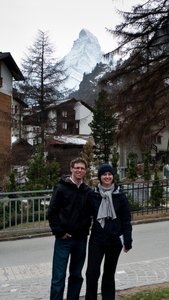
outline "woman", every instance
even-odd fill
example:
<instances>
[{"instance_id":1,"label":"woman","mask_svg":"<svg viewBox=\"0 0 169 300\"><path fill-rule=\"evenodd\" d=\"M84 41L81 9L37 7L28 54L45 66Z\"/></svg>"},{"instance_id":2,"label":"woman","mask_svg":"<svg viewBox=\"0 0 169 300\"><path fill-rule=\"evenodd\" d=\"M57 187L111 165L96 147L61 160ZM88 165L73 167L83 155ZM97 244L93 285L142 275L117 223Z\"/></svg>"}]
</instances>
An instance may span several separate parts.
<instances>
[{"instance_id":1,"label":"woman","mask_svg":"<svg viewBox=\"0 0 169 300\"><path fill-rule=\"evenodd\" d=\"M127 198L125 194L114 180L114 169L108 164L102 164L98 171L98 177L100 182L89 195L89 199L91 206L93 218L93 224L89 244L88 264L86 274L86 300L97 300L98 281L100 274L100 268L103 257L105 258L104 263L101 290L103 300L115 300L115 272L119 256L123 246L124 252L128 252L132 247L132 241L131 234L132 230L131 223L131 216Z\"/></svg>"}]
</instances>

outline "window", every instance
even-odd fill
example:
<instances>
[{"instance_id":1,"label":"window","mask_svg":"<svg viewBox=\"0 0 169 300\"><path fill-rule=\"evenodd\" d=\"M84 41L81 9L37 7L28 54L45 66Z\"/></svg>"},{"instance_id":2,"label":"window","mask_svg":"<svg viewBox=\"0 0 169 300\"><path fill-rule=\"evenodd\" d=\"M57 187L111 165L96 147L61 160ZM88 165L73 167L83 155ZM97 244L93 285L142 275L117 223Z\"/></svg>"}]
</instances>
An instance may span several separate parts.
<instances>
[{"instance_id":1,"label":"window","mask_svg":"<svg viewBox=\"0 0 169 300\"><path fill-rule=\"evenodd\" d=\"M67 129L67 123L63 122L62 125L62 129Z\"/></svg>"},{"instance_id":2,"label":"window","mask_svg":"<svg viewBox=\"0 0 169 300\"><path fill-rule=\"evenodd\" d=\"M19 112L18 111L18 107L19 106L15 105L15 113Z\"/></svg>"},{"instance_id":3,"label":"window","mask_svg":"<svg viewBox=\"0 0 169 300\"><path fill-rule=\"evenodd\" d=\"M62 113L62 117L67 117L67 111L64 111L63 109Z\"/></svg>"},{"instance_id":4,"label":"window","mask_svg":"<svg viewBox=\"0 0 169 300\"><path fill-rule=\"evenodd\" d=\"M79 124L77 122L76 124L76 129L80 128L79 127Z\"/></svg>"},{"instance_id":5,"label":"window","mask_svg":"<svg viewBox=\"0 0 169 300\"><path fill-rule=\"evenodd\" d=\"M0 77L0 89L3 85L3 79L4 78Z\"/></svg>"},{"instance_id":6,"label":"window","mask_svg":"<svg viewBox=\"0 0 169 300\"><path fill-rule=\"evenodd\" d=\"M152 138L152 142L155 144L161 144L161 136L159 135L157 136Z\"/></svg>"},{"instance_id":7,"label":"window","mask_svg":"<svg viewBox=\"0 0 169 300\"><path fill-rule=\"evenodd\" d=\"M157 136L156 138L157 144L161 144L161 136Z\"/></svg>"}]
</instances>

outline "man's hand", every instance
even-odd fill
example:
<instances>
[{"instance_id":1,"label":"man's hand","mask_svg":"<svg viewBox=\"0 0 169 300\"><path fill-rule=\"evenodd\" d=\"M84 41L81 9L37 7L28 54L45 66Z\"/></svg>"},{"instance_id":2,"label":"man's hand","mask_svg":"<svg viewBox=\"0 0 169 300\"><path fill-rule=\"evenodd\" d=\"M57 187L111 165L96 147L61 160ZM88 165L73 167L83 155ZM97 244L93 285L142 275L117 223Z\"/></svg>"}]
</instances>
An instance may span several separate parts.
<instances>
[{"instance_id":1,"label":"man's hand","mask_svg":"<svg viewBox=\"0 0 169 300\"><path fill-rule=\"evenodd\" d=\"M66 239L67 237L71 237L71 234L70 236L67 232L61 239Z\"/></svg>"}]
</instances>

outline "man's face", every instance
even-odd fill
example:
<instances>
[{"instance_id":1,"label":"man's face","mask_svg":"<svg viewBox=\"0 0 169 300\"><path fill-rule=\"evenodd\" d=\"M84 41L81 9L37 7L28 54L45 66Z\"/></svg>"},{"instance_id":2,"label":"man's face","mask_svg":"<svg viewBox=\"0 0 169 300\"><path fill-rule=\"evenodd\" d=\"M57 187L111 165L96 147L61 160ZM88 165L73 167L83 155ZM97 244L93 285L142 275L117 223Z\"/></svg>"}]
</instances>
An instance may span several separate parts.
<instances>
[{"instance_id":1,"label":"man's face","mask_svg":"<svg viewBox=\"0 0 169 300\"><path fill-rule=\"evenodd\" d=\"M73 168L70 169L72 174L72 178L75 182L77 181L81 181L85 175L87 170L86 171L85 164L80 162L81 163L75 163Z\"/></svg>"}]
</instances>

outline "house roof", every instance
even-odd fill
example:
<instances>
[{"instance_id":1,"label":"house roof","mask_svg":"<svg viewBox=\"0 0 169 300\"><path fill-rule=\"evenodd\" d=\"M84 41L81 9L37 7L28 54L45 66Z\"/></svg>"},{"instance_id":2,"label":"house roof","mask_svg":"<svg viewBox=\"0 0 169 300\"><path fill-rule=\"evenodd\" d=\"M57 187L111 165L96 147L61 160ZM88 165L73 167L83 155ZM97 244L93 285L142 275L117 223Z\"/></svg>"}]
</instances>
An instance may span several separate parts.
<instances>
[{"instance_id":1,"label":"house roof","mask_svg":"<svg viewBox=\"0 0 169 300\"><path fill-rule=\"evenodd\" d=\"M85 138L81 137L78 135L64 135L60 136L50 136L48 140L49 140L49 143L54 145L55 144L64 144L81 145L85 145L87 141L89 138L90 137Z\"/></svg>"},{"instance_id":2,"label":"house roof","mask_svg":"<svg viewBox=\"0 0 169 300\"><path fill-rule=\"evenodd\" d=\"M5 53L0 52L0 61L3 61L11 73L13 77L14 77L16 81L20 81L24 80L24 77L16 63L13 58L9 52L3 52Z\"/></svg>"},{"instance_id":3,"label":"house roof","mask_svg":"<svg viewBox=\"0 0 169 300\"><path fill-rule=\"evenodd\" d=\"M66 103L66 102L73 101L76 103L80 103L90 110L91 111L93 111L93 109L87 104L83 101L81 100L77 100L74 98L70 98L66 99L60 99L58 100L54 103L50 104L47 108L47 109L51 109L53 107L54 109L54 107L62 105Z\"/></svg>"},{"instance_id":4,"label":"house roof","mask_svg":"<svg viewBox=\"0 0 169 300\"><path fill-rule=\"evenodd\" d=\"M21 94L17 92L17 90L13 88L13 99L16 101L22 106L26 108L28 108L28 106L21 98L22 95Z\"/></svg>"}]
</instances>

